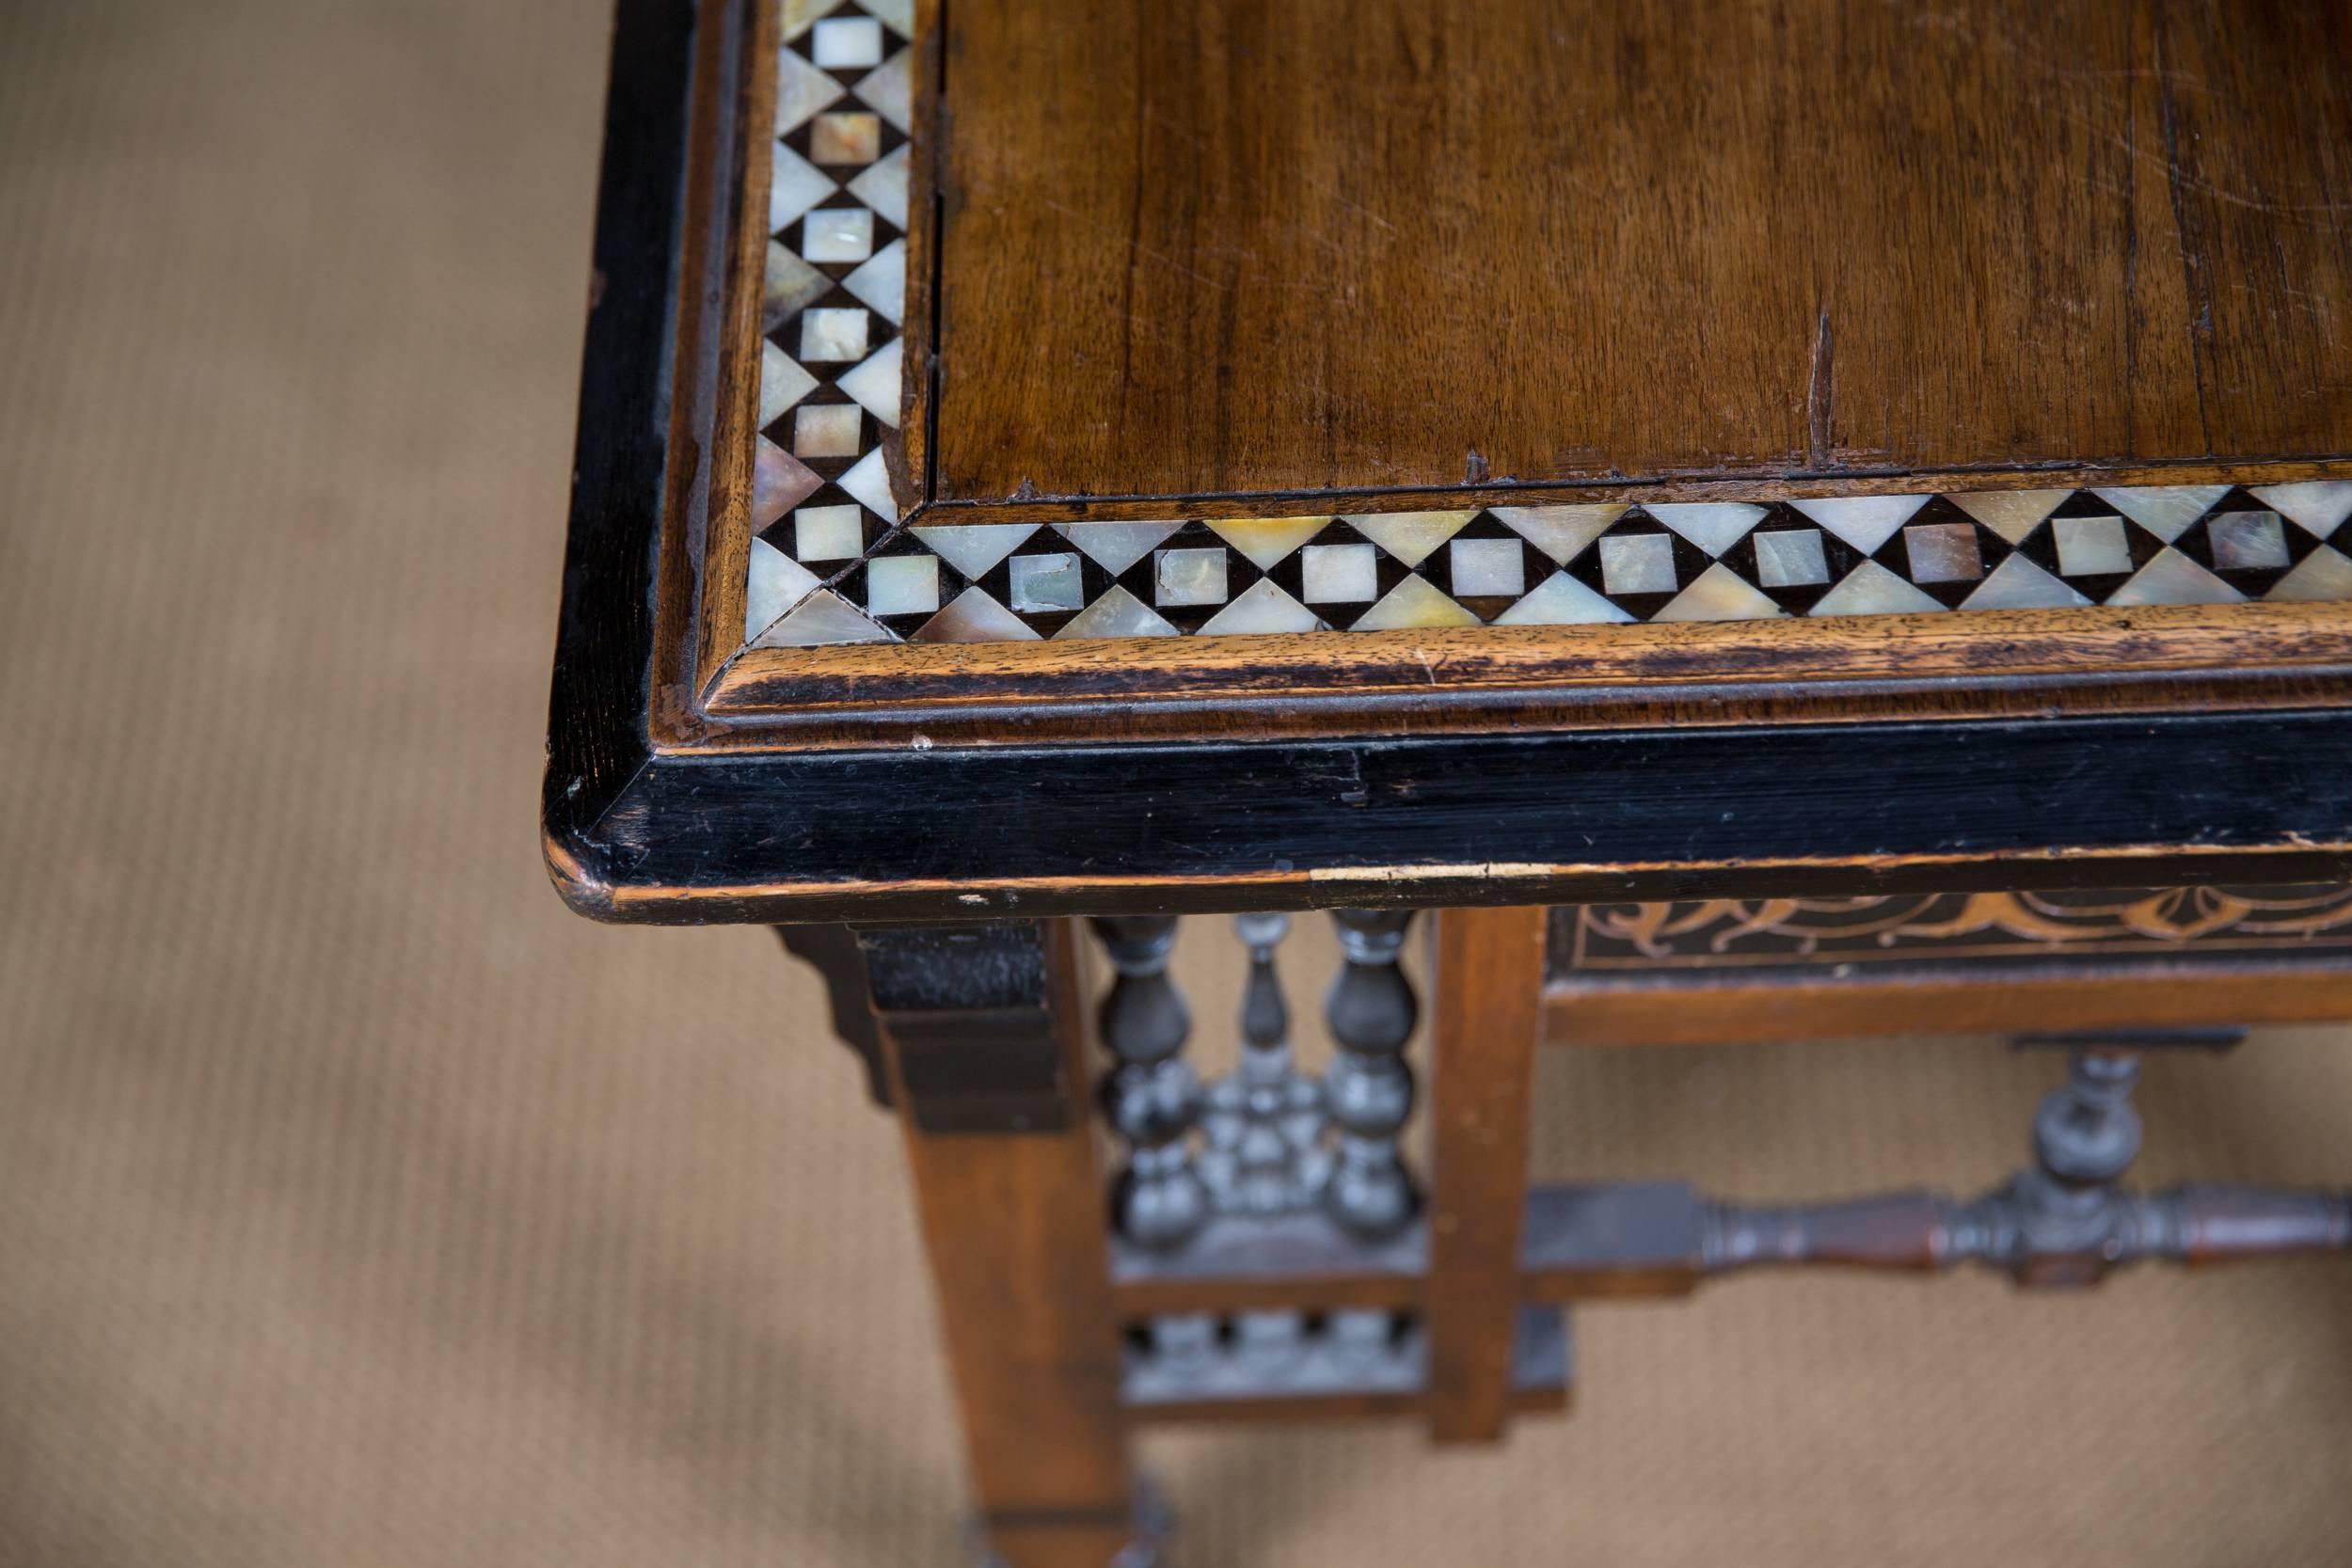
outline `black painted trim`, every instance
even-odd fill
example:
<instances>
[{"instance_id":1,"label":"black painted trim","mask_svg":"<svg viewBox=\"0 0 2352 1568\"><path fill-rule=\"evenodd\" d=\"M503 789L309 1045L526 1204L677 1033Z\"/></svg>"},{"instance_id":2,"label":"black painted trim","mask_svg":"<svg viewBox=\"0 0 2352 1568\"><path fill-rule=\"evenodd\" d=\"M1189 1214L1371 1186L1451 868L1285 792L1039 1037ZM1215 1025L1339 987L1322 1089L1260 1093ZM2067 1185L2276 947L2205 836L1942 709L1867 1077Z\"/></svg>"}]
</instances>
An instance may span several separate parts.
<instances>
[{"instance_id":1,"label":"black painted trim","mask_svg":"<svg viewBox=\"0 0 2352 1568\"><path fill-rule=\"evenodd\" d=\"M565 892L582 872L593 891L596 868L564 864L564 857L589 854L587 833L650 756L647 716L654 642L656 554L667 483L678 274L683 231L697 7L683 0L619 0L613 35L578 422L573 492L552 688L543 813L551 865Z\"/></svg>"},{"instance_id":2,"label":"black painted trim","mask_svg":"<svg viewBox=\"0 0 2352 1568\"><path fill-rule=\"evenodd\" d=\"M1338 743L1011 749L656 759L581 845L612 886L679 896L595 911L650 921L744 920L803 911L801 917L935 918L952 911L941 888L876 889L895 880L972 884L968 914L1080 912L1126 908L1228 910L1304 902L1502 902L2131 883L2167 879L2171 868L2022 856L2114 854L2151 847L2283 851L2264 857L2175 855L2187 880L2318 880L2352 875L2352 855L2320 847L2352 840L2352 711L2312 712L1382 739ZM1398 866L1460 868L1446 885L1343 886L1304 899L1296 883L1120 892L1034 887L992 894L987 886L1044 877L1214 879ZM1495 862L1585 868L1549 880L1480 871ZM1987 857L1982 866L1899 863L1920 857Z\"/></svg>"}]
</instances>

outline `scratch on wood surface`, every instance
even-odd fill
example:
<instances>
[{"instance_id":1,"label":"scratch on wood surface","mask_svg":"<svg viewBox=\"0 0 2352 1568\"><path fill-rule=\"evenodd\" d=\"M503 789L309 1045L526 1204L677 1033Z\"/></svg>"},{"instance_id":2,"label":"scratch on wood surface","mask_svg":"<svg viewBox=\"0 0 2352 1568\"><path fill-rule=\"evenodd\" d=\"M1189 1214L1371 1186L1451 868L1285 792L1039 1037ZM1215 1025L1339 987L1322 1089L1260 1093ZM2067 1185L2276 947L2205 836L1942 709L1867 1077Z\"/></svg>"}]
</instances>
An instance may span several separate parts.
<instances>
[{"instance_id":1,"label":"scratch on wood surface","mask_svg":"<svg viewBox=\"0 0 2352 1568\"><path fill-rule=\"evenodd\" d=\"M2191 344L2189 358L2196 393L2201 436L2208 452L2214 449L2205 382L2205 359L2213 336L2213 313L2205 261L2198 228L2192 224L2185 189L2189 177L2184 162L2173 81L2165 73L2165 38L2160 29L2153 42L2158 73L2160 120L2164 138L2164 160L2186 298L2191 313L2187 325Z\"/></svg>"},{"instance_id":2,"label":"scratch on wood surface","mask_svg":"<svg viewBox=\"0 0 2352 1568\"><path fill-rule=\"evenodd\" d=\"M1825 305L1820 309L1808 383L1807 410L1811 464L1817 468L1828 467L1834 419L1834 336L1829 310Z\"/></svg>"},{"instance_id":3,"label":"scratch on wood surface","mask_svg":"<svg viewBox=\"0 0 2352 1568\"><path fill-rule=\"evenodd\" d=\"M1399 883L1454 880L1467 877L1493 879L1546 878L1557 875L1561 867L1542 863L1471 863L1446 865L1327 868L1310 868L1306 876L1309 884L1336 882Z\"/></svg>"}]
</instances>

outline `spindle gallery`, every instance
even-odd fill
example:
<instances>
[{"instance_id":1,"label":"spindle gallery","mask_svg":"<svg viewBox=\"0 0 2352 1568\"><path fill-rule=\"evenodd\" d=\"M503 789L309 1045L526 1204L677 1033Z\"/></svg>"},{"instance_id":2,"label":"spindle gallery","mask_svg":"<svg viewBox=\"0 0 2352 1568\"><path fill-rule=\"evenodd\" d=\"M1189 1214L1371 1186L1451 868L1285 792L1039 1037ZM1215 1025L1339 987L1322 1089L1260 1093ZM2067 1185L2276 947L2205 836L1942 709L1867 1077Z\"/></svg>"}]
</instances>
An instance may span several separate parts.
<instances>
[{"instance_id":1,"label":"spindle gallery","mask_svg":"<svg viewBox=\"0 0 2352 1568\"><path fill-rule=\"evenodd\" d=\"M981 1549L1012 1568L1140 1568L1167 1523L1133 1471L1130 1434L1157 1420L1408 1418L1466 1443L1570 1402L1574 1303L1672 1296L1758 1269L1995 1270L2021 1288L2084 1287L2142 1260L2194 1264L2352 1248L2345 1191L2132 1184L2139 1064L2153 1053L2221 1051L2265 1024L2352 1018L2352 252L2317 215L2352 208L2343 144L2352 37L2316 9L2120 11L1986 0L1975 30L1819 1L1660 10L1511 0L1101 8L983 0L622 0L544 805L546 858L565 898L602 920L769 924L826 975L835 1021L903 1134L962 1418ZM1839 1192L1768 1206L1672 1181L1531 1184L1529 1088L1536 1052L1935 1033L2007 1035L2049 1067L2025 1164L1953 1194ZM1321 1006L1327 1066L1295 1053L1285 944L1327 918L1342 959ZM1241 977L1238 1017L1198 1018L1169 967L1179 943L1215 942ZM1895 113L1858 82L1938 84L1934 116ZM1204 1081L1194 1043L1216 1037L1235 1065Z\"/></svg>"}]
</instances>

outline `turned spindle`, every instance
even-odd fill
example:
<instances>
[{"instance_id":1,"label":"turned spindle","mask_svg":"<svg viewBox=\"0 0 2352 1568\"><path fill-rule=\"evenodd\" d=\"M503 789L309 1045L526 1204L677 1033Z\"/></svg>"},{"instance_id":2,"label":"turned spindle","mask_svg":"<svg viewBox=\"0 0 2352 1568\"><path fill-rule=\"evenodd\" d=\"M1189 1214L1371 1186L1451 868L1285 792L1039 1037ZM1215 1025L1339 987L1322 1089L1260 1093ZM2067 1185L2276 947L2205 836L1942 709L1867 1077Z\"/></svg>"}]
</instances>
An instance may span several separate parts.
<instances>
[{"instance_id":1,"label":"turned spindle","mask_svg":"<svg viewBox=\"0 0 2352 1568\"><path fill-rule=\"evenodd\" d=\"M1971 1202L1930 1193L1896 1193L1815 1205L1768 1208L1708 1204L1702 1209L1699 1272L1710 1274L1760 1265L1840 1264L1877 1268L1937 1269L1971 1261L2005 1271L2023 1285L2091 1286L2121 1265L2154 1259L2192 1264L2352 1247L2352 1195L2191 1183L2153 1194L2134 1194L2119 1186L2141 1147L2142 1122L2129 1100L2141 1073L2139 1045L2215 1047L2235 1041L2235 1032L2051 1040L2070 1048L2068 1081L2042 1100L2033 1122L2034 1164Z\"/></svg>"},{"instance_id":2,"label":"turned spindle","mask_svg":"<svg viewBox=\"0 0 2352 1568\"><path fill-rule=\"evenodd\" d=\"M1326 1112L1337 1132L1337 1159L1323 1194L1325 1211L1338 1223L1367 1240L1393 1235L1410 1223L1418 1210L1421 1196L1400 1155L1399 1138L1414 1103L1414 1078L1402 1054L1418 1019L1418 1000L1397 963L1411 911L1333 911L1345 961L1326 1000L1327 1022L1339 1051L1325 1079Z\"/></svg>"},{"instance_id":3,"label":"turned spindle","mask_svg":"<svg viewBox=\"0 0 2352 1568\"><path fill-rule=\"evenodd\" d=\"M1122 1236L1139 1245L1163 1250L1178 1247L1197 1234L1212 1212L1209 1195L1193 1166L1188 1138L1201 1109L1201 1094L1197 1078L1182 1054L1192 1025L1184 1002L1167 972L1179 924L1174 916L1102 917L1092 922L1117 974L1098 1014L1101 1037L1116 1061L1103 1085L1103 1103L1109 1124L1127 1146L1127 1161L1113 1182L1113 1219Z\"/></svg>"},{"instance_id":4,"label":"turned spindle","mask_svg":"<svg viewBox=\"0 0 2352 1568\"><path fill-rule=\"evenodd\" d=\"M1279 913L1253 913L1234 917L1234 932L1248 950L1250 967L1240 1015L1241 1050L1237 1069L1210 1086L1202 1123L1208 1143L1199 1166L1218 1212L1263 1217L1297 1211L1310 1205L1327 1179L1331 1159L1320 1145L1324 1120L1320 1087L1295 1070L1290 1037L1290 1015L1275 964L1276 948L1289 932L1289 917Z\"/></svg>"}]
</instances>

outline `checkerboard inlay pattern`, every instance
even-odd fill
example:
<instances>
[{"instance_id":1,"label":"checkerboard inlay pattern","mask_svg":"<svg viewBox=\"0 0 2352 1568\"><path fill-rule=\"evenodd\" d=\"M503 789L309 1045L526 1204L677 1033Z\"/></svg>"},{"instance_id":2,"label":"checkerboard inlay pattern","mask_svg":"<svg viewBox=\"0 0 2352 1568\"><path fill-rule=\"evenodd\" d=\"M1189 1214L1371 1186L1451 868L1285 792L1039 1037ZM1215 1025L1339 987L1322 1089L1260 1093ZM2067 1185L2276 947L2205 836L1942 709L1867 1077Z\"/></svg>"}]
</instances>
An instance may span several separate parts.
<instances>
[{"instance_id":1,"label":"checkerboard inlay pattern","mask_svg":"<svg viewBox=\"0 0 2352 1568\"><path fill-rule=\"evenodd\" d=\"M2352 481L2241 488L2227 486L2043 491L1653 506L1587 505L1292 518L917 525L888 535L822 589L824 612L797 636L767 635L769 643L898 640L968 641L1851 615L1897 612L2352 598Z\"/></svg>"},{"instance_id":2,"label":"checkerboard inlay pattern","mask_svg":"<svg viewBox=\"0 0 2352 1568\"><path fill-rule=\"evenodd\" d=\"M746 641L756 645L811 645L886 637L867 612L824 585L883 541L898 521L882 462L882 431L898 423L911 122L913 0L785 0L761 316L762 344L750 557L746 585ZM880 606L891 604L886 569Z\"/></svg>"}]
</instances>

